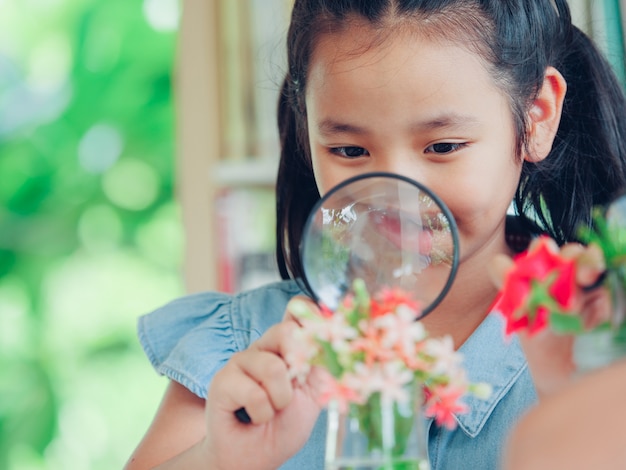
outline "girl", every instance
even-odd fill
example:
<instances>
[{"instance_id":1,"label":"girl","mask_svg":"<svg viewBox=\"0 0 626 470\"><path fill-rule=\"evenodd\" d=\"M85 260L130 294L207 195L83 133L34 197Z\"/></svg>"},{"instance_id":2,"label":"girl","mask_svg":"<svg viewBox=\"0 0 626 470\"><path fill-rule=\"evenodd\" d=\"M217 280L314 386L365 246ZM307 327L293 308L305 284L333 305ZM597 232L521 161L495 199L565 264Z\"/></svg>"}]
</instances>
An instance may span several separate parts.
<instances>
[{"instance_id":1,"label":"girl","mask_svg":"<svg viewBox=\"0 0 626 470\"><path fill-rule=\"evenodd\" d=\"M562 243L574 239L576 227L589 221L592 205L609 202L625 185L626 101L608 65L584 34L572 25L566 0L295 0L288 37L288 68L279 105L279 126L283 146L277 183L278 261L284 282L232 297L212 292L182 298L140 319L139 337L153 365L172 380L152 425L127 465L127 469L161 468L264 469L318 469L323 467L325 419L312 397L315 377L302 387L290 383L283 358L297 325L285 310L288 300L300 293L293 279L303 274L298 249L304 223L313 204L334 185L354 175L376 170L404 174L430 187L450 207L459 228L461 258L456 280L444 301L423 321L432 336L451 334L464 357L470 380L491 383L494 391L489 401L467 401L472 411L458 418L459 425L454 432L428 424L430 461L433 469L496 469L507 430L544 389L541 381L533 384L519 343L504 340L500 317L488 314L497 292L484 268L496 254L509 254L525 246L535 225ZM253 424L241 424L232 413L244 406ZM513 199L518 215L513 225L507 224L507 211Z\"/></svg>"}]
</instances>

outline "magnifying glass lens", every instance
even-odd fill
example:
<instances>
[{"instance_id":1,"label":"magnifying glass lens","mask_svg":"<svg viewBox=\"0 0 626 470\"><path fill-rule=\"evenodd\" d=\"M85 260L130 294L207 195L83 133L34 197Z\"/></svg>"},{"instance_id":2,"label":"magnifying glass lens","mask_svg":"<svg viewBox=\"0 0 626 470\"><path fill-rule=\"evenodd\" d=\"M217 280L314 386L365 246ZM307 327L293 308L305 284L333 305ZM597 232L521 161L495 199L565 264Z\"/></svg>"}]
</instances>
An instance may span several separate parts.
<instances>
[{"instance_id":1,"label":"magnifying glass lens","mask_svg":"<svg viewBox=\"0 0 626 470\"><path fill-rule=\"evenodd\" d=\"M413 296L422 306L422 317L430 312L446 294L453 280L458 264L458 236L455 222L447 207L432 191L414 180L390 173L368 173L345 181L328 192L312 209L304 229L301 248L304 276L302 280L304 287L315 300L333 311L350 291L356 278L363 280L370 293L399 288Z\"/></svg>"}]
</instances>

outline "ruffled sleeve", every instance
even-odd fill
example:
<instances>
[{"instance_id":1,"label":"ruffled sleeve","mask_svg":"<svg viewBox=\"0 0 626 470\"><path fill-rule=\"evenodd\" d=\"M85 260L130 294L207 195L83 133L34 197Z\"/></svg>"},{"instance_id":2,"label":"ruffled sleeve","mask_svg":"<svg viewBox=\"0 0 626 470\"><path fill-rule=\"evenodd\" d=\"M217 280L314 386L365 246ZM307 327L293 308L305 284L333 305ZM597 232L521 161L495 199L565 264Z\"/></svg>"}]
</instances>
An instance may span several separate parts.
<instances>
[{"instance_id":1,"label":"ruffled sleeve","mask_svg":"<svg viewBox=\"0 0 626 470\"><path fill-rule=\"evenodd\" d=\"M138 319L138 337L146 355L157 372L181 384L200 397L205 398L211 380L217 371L222 368L235 352L245 349L253 341L260 337L267 328L281 320L287 301L299 291L294 282L288 281L273 284L251 291L236 295L213 292L194 294L175 300Z\"/></svg>"}]
</instances>

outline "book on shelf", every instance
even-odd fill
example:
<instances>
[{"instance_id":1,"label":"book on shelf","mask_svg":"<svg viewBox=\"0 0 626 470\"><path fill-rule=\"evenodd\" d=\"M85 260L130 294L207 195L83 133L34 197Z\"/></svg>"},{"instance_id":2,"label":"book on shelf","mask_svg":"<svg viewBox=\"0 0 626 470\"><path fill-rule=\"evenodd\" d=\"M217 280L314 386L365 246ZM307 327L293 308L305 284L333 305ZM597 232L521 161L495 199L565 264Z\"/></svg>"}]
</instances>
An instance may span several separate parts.
<instances>
[{"instance_id":1,"label":"book on shelf","mask_svg":"<svg viewBox=\"0 0 626 470\"><path fill-rule=\"evenodd\" d=\"M217 255L217 270L218 290L230 293L251 289L280 279L275 259L275 221L274 204L275 200L273 188L268 186L231 186L220 189L215 200Z\"/></svg>"},{"instance_id":2,"label":"book on shelf","mask_svg":"<svg viewBox=\"0 0 626 470\"><path fill-rule=\"evenodd\" d=\"M286 68L286 50L285 43L291 2L284 0L219 0L217 4L219 48L220 124L222 128L221 159L241 159L251 156L265 156L277 154L279 146L276 119L276 110L281 82Z\"/></svg>"},{"instance_id":3,"label":"book on shelf","mask_svg":"<svg viewBox=\"0 0 626 470\"><path fill-rule=\"evenodd\" d=\"M250 105L249 98L249 88L250 64L248 51L250 47L247 0L219 0L216 7L218 35L218 71L220 132L221 137L220 148L220 157L229 159L248 154L248 141L249 131L246 117L247 109Z\"/></svg>"}]
</instances>

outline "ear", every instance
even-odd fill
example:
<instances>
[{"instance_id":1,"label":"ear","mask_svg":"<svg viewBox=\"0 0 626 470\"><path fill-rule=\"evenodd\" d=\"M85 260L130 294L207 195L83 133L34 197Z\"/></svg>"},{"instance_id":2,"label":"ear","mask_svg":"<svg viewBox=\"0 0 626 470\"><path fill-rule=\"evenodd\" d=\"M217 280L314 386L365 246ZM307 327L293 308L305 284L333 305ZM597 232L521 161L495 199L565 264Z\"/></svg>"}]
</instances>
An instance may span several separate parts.
<instances>
[{"instance_id":1,"label":"ear","mask_svg":"<svg viewBox=\"0 0 626 470\"><path fill-rule=\"evenodd\" d=\"M529 118L528 153L524 159L531 162L537 162L542 160L547 157L551 149L560 121L564 98L566 93L567 87L565 80L558 70L553 67L548 67L546 70L543 83L538 95L533 102L529 111Z\"/></svg>"}]
</instances>

